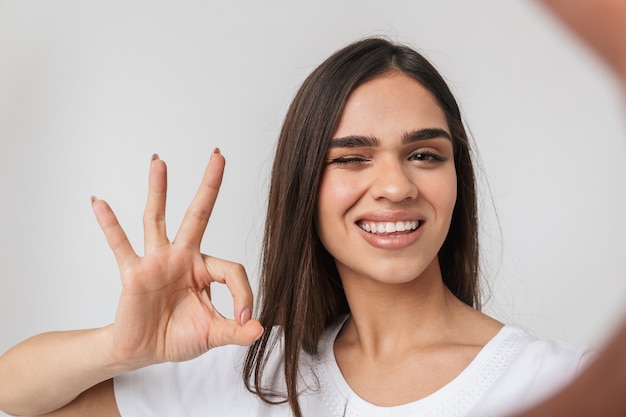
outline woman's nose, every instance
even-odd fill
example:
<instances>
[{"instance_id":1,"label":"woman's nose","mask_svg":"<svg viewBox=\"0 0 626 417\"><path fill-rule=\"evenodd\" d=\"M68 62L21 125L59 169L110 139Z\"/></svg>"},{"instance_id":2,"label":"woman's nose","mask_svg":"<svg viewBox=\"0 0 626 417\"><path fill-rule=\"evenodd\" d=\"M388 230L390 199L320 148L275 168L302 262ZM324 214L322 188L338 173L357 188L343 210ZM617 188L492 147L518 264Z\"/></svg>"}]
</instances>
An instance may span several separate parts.
<instances>
[{"instance_id":1,"label":"woman's nose","mask_svg":"<svg viewBox=\"0 0 626 417\"><path fill-rule=\"evenodd\" d=\"M394 202L400 202L409 199L415 199L418 195L418 188L412 175L411 168L405 165L400 161L382 161L377 164L378 166L373 173L373 180L371 188L372 196L376 199L385 199Z\"/></svg>"}]
</instances>

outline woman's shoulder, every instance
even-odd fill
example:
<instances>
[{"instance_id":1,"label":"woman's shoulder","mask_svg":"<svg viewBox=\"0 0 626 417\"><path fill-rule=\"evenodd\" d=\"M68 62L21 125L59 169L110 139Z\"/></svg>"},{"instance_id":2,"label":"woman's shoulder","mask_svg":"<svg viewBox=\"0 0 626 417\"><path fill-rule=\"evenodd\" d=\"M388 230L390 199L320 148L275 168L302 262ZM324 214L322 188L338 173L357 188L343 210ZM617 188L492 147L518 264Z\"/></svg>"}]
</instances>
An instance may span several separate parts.
<instances>
[{"instance_id":1,"label":"woman's shoulder","mask_svg":"<svg viewBox=\"0 0 626 417\"><path fill-rule=\"evenodd\" d=\"M593 356L592 351L586 347L567 342L547 339L540 337L525 329L505 324L496 335L486 344L470 367L473 380L472 385L482 386L493 393L506 392L513 396L518 395L524 397L547 392L558 387L574 378L591 360Z\"/></svg>"},{"instance_id":2,"label":"woman's shoulder","mask_svg":"<svg viewBox=\"0 0 626 417\"><path fill-rule=\"evenodd\" d=\"M475 340L477 345L484 345L479 355L480 359L488 364L503 369L514 369L523 372L537 372L542 373L555 372L569 374L577 372L594 356L589 348L564 341L552 340L538 336L531 331L521 327L500 322L483 313L466 309L464 317L466 323L472 324L462 326L467 340Z\"/></svg>"},{"instance_id":3,"label":"woman's shoulder","mask_svg":"<svg viewBox=\"0 0 626 417\"><path fill-rule=\"evenodd\" d=\"M589 347L560 340L553 340L538 336L532 332L523 328L509 325L505 325L502 330L500 336L503 342L516 352L513 363L518 364L521 368L532 369L540 369L559 368L564 367L571 372L577 373L583 367L594 357L594 352Z\"/></svg>"},{"instance_id":4,"label":"woman's shoulder","mask_svg":"<svg viewBox=\"0 0 626 417\"><path fill-rule=\"evenodd\" d=\"M505 325L486 347L483 352L483 361L474 384L486 386L482 397L481 408L482 415L503 415L508 413L514 404L532 404L548 397L573 379L594 357L594 352L587 347L567 342L540 337L525 329L509 325Z\"/></svg>"}]
</instances>

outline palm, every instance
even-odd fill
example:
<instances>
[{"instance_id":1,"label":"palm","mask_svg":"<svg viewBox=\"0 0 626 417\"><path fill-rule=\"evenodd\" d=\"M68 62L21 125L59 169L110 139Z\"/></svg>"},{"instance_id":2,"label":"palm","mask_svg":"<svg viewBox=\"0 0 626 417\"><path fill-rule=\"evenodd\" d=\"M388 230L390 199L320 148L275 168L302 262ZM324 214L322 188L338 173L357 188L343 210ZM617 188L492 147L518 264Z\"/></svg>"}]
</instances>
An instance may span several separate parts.
<instances>
[{"instance_id":1,"label":"palm","mask_svg":"<svg viewBox=\"0 0 626 417\"><path fill-rule=\"evenodd\" d=\"M118 355L126 360L154 362L189 360L214 347L226 344L251 344L263 331L257 320L248 321L252 305L252 294L242 266L200 254L200 243L221 183L224 161L220 154L214 154L208 166L199 191L191 204L174 241L170 242L166 237L164 220L166 181L165 165L159 160L153 161L150 176L150 191L144 218L145 254L142 258L136 255L108 205L100 201L93 203L96 215L119 264L123 287L115 322L115 348ZM210 296L210 285L213 281L227 284L234 298L236 321L224 318L213 306Z\"/></svg>"}]
</instances>

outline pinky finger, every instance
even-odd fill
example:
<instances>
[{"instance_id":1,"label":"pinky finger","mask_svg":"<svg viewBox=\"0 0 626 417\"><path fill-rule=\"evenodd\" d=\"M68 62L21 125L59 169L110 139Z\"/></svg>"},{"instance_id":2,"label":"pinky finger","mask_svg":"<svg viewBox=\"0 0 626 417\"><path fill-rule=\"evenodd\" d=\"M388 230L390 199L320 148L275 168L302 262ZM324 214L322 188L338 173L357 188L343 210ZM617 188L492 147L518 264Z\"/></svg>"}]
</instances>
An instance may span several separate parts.
<instances>
[{"instance_id":1,"label":"pinky finger","mask_svg":"<svg viewBox=\"0 0 626 417\"><path fill-rule=\"evenodd\" d=\"M109 205L103 200L99 200L92 196L92 207L97 220L100 227L104 233L108 244L113 252L120 269L134 262L137 257L126 235Z\"/></svg>"}]
</instances>

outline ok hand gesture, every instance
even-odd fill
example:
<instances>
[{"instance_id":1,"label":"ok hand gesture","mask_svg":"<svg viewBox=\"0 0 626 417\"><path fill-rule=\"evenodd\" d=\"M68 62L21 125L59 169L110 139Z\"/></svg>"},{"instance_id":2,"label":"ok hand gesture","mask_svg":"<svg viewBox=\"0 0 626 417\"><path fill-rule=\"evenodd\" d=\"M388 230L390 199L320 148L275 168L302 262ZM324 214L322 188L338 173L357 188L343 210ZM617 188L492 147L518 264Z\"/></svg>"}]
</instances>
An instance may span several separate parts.
<instances>
[{"instance_id":1,"label":"ok hand gesture","mask_svg":"<svg viewBox=\"0 0 626 417\"><path fill-rule=\"evenodd\" d=\"M120 270L123 287L114 326L114 353L118 360L140 365L169 361L182 361L194 358L214 347L229 344L250 345L262 334L263 328L257 320L252 319L253 295L244 269L241 265L204 255L200 251L200 244L217 196L223 175L225 161L217 148L212 155L197 193L189 207L174 240L169 242L166 234L165 217L167 178L165 163L155 156L150 166L148 199L144 215L144 236L145 254L141 257L136 254L108 204L101 200L93 200L93 206L96 217L114 254ZM226 284L233 296L235 320L226 319L214 307L211 300L210 285L215 282Z\"/></svg>"}]
</instances>

